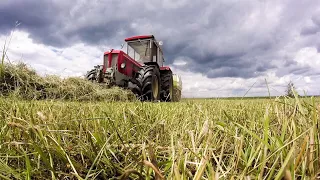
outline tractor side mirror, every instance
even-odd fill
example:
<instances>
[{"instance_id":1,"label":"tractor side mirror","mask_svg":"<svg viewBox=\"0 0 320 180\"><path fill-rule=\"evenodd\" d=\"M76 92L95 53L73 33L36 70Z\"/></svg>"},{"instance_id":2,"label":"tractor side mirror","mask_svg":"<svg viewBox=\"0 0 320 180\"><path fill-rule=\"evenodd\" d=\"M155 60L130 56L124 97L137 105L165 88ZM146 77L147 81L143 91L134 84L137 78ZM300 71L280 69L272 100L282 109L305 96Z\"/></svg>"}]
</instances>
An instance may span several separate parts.
<instances>
[{"instance_id":1,"label":"tractor side mirror","mask_svg":"<svg viewBox=\"0 0 320 180\"><path fill-rule=\"evenodd\" d=\"M124 46L124 44L121 44L121 50Z\"/></svg>"},{"instance_id":2,"label":"tractor side mirror","mask_svg":"<svg viewBox=\"0 0 320 180\"><path fill-rule=\"evenodd\" d=\"M163 41L160 41L158 42L161 47L163 45Z\"/></svg>"}]
</instances>

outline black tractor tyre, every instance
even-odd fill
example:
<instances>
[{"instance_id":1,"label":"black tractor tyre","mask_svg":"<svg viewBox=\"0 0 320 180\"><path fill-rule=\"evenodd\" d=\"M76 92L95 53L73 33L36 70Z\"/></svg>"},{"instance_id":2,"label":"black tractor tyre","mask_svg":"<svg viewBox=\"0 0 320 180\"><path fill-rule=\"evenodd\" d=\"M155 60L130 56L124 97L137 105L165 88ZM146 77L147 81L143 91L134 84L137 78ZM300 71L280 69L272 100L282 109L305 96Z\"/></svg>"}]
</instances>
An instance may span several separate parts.
<instances>
[{"instance_id":1,"label":"black tractor tyre","mask_svg":"<svg viewBox=\"0 0 320 180\"><path fill-rule=\"evenodd\" d=\"M160 95L161 101L169 102L173 101L173 77L172 73L164 73L163 75L162 73L161 80L161 91Z\"/></svg>"},{"instance_id":2,"label":"black tractor tyre","mask_svg":"<svg viewBox=\"0 0 320 180\"><path fill-rule=\"evenodd\" d=\"M91 69L93 70L88 71L86 75L85 74L85 78L89 81L94 82L96 81L96 76L97 72L96 74L96 69Z\"/></svg>"},{"instance_id":3,"label":"black tractor tyre","mask_svg":"<svg viewBox=\"0 0 320 180\"><path fill-rule=\"evenodd\" d=\"M160 100L160 88L161 90L160 83L160 74L159 69L157 66L153 65L145 65L141 67L137 74L136 80L136 84L137 86L135 90L141 93L140 98L141 101L156 101Z\"/></svg>"},{"instance_id":4,"label":"black tractor tyre","mask_svg":"<svg viewBox=\"0 0 320 180\"><path fill-rule=\"evenodd\" d=\"M102 66L98 65L99 66L95 66L95 68L87 72L87 75L86 73L85 78L89 81L94 82L98 82L98 83L102 82L103 78L102 73Z\"/></svg>"},{"instance_id":5,"label":"black tractor tyre","mask_svg":"<svg viewBox=\"0 0 320 180\"><path fill-rule=\"evenodd\" d=\"M141 87L139 86L139 82L135 79L131 79L128 83L128 89L132 90L131 91L135 96L138 100L141 100Z\"/></svg>"}]
</instances>

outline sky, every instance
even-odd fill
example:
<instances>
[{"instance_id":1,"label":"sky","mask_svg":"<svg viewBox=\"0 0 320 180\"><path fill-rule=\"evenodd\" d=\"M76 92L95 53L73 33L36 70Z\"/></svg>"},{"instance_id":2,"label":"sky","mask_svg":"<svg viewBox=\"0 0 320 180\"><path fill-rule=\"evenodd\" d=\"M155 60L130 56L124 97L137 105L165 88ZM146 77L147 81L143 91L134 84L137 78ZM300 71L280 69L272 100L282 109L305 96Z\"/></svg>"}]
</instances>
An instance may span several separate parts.
<instances>
[{"instance_id":1,"label":"sky","mask_svg":"<svg viewBox=\"0 0 320 180\"><path fill-rule=\"evenodd\" d=\"M194 1L186 0L150 0L146 1L138 0L76 0L72 1L58 0L0 0L0 46L8 45L8 55L5 61L16 62L24 62L41 74L57 74L63 77L74 76L82 76L95 65L102 63L103 53L111 48L119 49L125 38L137 35L146 35L153 34L157 40L163 41L163 48L165 59L165 65L170 66L176 74L181 76L183 84L182 97L219 97L242 96L278 96L284 95L288 83L292 81L300 94L315 95L320 95L320 64L320 1L314 0L201 0Z\"/></svg>"}]
</instances>

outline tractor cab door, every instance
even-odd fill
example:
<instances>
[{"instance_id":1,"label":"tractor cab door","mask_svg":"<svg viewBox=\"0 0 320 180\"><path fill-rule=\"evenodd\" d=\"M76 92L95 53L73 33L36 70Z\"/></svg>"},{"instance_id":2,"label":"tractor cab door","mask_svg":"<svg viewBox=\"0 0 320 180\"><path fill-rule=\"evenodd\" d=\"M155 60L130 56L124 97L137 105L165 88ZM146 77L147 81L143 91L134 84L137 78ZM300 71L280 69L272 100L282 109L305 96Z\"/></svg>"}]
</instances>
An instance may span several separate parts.
<instances>
[{"instance_id":1,"label":"tractor cab door","mask_svg":"<svg viewBox=\"0 0 320 180\"><path fill-rule=\"evenodd\" d=\"M156 49L157 53L156 51L157 57L157 61L156 62L158 63L159 67L162 67L163 65L164 59L162 49L161 49L159 44L155 42L154 42Z\"/></svg>"},{"instance_id":2,"label":"tractor cab door","mask_svg":"<svg viewBox=\"0 0 320 180\"><path fill-rule=\"evenodd\" d=\"M151 48L152 62L154 62L158 64L160 68L161 67L163 66L164 59L163 56L163 53L158 42L154 40L151 41L152 45Z\"/></svg>"}]
</instances>

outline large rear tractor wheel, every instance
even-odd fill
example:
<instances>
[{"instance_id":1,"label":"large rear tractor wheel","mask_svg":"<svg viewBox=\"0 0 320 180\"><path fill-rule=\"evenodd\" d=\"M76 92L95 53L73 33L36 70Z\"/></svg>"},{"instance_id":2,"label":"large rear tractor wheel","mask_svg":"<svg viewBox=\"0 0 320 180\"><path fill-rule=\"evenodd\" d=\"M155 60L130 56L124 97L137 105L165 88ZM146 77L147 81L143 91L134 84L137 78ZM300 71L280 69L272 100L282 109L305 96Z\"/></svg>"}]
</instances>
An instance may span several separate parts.
<instances>
[{"instance_id":1,"label":"large rear tractor wheel","mask_svg":"<svg viewBox=\"0 0 320 180\"><path fill-rule=\"evenodd\" d=\"M146 66L142 66L140 70L139 70L136 78L137 84L139 90L136 91L139 91L140 89L141 94L140 99L143 101L156 101L160 100L160 91L161 87L160 86L160 73L158 67L153 65L144 65Z\"/></svg>"},{"instance_id":2,"label":"large rear tractor wheel","mask_svg":"<svg viewBox=\"0 0 320 180\"><path fill-rule=\"evenodd\" d=\"M173 101L173 78L172 73L166 73L161 76L161 101L169 102Z\"/></svg>"}]
</instances>

